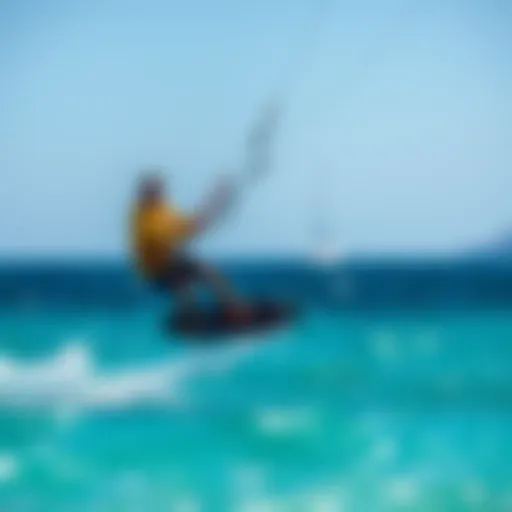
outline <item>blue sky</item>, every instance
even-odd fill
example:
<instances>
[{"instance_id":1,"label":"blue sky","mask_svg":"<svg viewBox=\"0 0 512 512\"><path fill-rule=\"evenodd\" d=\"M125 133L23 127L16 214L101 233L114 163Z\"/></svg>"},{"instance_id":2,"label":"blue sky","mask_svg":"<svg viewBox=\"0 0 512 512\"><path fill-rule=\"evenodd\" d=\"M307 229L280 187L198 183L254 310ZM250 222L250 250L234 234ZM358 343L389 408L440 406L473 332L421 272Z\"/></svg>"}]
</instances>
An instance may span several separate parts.
<instances>
[{"instance_id":1,"label":"blue sky","mask_svg":"<svg viewBox=\"0 0 512 512\"><path fill-rule=\"evenodd\" d=\"M512 224L512 144L512 4L506 0L464 1L365 0L361 2L331 1L315 44L308 38L318 6L317 0L288 2L232 0L73 0L4 0L0 4L0 246L0 255L120 255L125 251L125 222L134 177L141 165L165 165L176 200L187 209L195 205L221 169L237 164L246 130L260 107L276 89L285 87L287 105L278 140L275 168L247 197L236 215L199 245L209 253L267 253L300 252L313 248L312 225L319 219L327 224L334 242L350 253L441 253L478 243ZM311 50L295 80L287 81L287 71L305 50Z\"/></svg>"}]
</instances>

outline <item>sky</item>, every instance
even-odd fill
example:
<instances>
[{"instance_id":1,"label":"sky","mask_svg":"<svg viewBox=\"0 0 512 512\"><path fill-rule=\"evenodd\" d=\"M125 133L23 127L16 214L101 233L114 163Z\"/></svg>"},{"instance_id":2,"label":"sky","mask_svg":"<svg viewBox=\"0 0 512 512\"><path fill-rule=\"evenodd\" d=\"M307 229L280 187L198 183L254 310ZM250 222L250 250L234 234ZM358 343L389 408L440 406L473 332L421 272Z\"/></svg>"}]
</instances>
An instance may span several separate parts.
<instances>
[{"instance_id":1,"label":"sky","mask_svg":"<svg viewBox=\"0 0 512 512\"><path fill-rule=\"evenodd\" d=\"M164 166L175 202L187 211L197 207L220 172L238 169L246 133L261 107L279 91L285 100L272 171L242 197L237 210L196 246L207 254L281 254L314 251L317 240L314 227L322 224L331 244L348 254L446 254L479 244L512 225L512 144L512 4L506 0L363 0L359 2L304 0L277 2L273 0L1 0L0 17L0 256L118 256L127 253L127 215L131 205L135 176L147 165Z\"/></svg>"}]
</instances>

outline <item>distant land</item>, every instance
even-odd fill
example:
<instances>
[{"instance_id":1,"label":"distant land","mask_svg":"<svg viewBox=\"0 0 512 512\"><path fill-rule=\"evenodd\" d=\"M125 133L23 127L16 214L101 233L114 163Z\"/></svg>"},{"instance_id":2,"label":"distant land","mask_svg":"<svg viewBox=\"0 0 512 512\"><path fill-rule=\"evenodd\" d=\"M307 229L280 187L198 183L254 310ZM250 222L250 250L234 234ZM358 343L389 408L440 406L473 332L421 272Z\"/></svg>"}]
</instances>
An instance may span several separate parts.
<instances>
[{"instance_id":1,"label":"distant land","mask_svg":"<svg viewBox=\"0 0 512 512\"><path fill-rule=\"evenodd\" d=\"M481 245L475 249L469 251L469 255L472 256L511 261L512 263L512 228L503 234L497 236L489 242Z\"/></svg>"}]
</instances>

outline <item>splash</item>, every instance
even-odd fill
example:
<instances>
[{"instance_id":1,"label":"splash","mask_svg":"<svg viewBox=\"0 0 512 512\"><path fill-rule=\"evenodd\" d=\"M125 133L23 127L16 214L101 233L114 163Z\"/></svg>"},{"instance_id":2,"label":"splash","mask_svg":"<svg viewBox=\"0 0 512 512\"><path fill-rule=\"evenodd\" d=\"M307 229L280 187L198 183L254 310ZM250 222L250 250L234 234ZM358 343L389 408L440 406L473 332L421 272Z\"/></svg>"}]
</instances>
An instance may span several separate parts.
<instances>
[{"instance_id":1,"label":"splash","mask_svg":"<svg viewBox=\"0 0 512 512\"><path fill-rule=\"evenodd\" d=\"M256 345L241 341L228 347L215 347L198 349L187 353L178 358L169 358L160 362L145 363L145 366L113 371L101 370L95 362L86 343L82 342L71 342L61 352L46 360L33 363L22 362L6 357L0 358L0 406L6 407L65 410L74 410L82 408L105 409L123 408L153 402L179 404L182 397L181 387L188 379L201 375L228 371L253 351Z\"/></svg>"}]
</instances>

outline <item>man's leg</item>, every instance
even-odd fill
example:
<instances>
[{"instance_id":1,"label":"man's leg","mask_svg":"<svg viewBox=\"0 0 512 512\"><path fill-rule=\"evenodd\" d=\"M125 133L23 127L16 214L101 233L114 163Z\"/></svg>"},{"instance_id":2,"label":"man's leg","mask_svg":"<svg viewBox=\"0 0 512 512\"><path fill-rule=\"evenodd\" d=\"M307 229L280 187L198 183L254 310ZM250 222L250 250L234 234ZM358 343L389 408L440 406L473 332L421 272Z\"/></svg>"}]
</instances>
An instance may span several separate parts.
<instances>
[{"instance_id":1,"label":"man's leg","mask_svg":"<svg viewBox=\"0 0 512 512\"><path fill-rule=\"evenodd\" d=\"M209 290L219 302L231 306L243 306L244 302L242 298L235 289L223 275L218 270L204 262L196 263L197 267L198 277L202 283L206 285Z\"/></svg>"},{"instance_id":2,"label":"man's leg","mask_svg":"<svg viewBox=\"0 0 512 512\"><path fill-rule=\"evenodd\" d=\"M174 294L175 302L177 310L181 312L193 312L197 306L197 297L195 293L194 287L191 283L187 283L175 288L173 292Z\"/></svg>"},{"instance_id":3,"label":"man's leg","mask_svg":"<svg viewBox=\"0 0 512 512\"><path fill-rule=\"evenodd\" d=\"M175 304L177 310L181 312L187 312L194 311L197 306L197 297L195 293L195 285L193 277L190 271L190 266L187 260L177 256L170 259L165 270L162 273L158 281L160 290L170 294Z\"/></svg>"},{"instance_id":4,"label":"man's leg","mask_svg":"<svg viewBox=\"0 0 512 512\"><path fill-rule=\"evenodd\" d=\"M217 301L228 308L229 313L235 322L245 323L250 317L250 309L242 298L223 275L213 267L203 262L196 262L196 274L199 279L209 290L214 296Z\"/></svg>"},{"instance_id":5,"label":"man's leg","mask_svg":"<svg viewBox=\"0 0 512 512\"><path fill-rule=\"evenodd\" d=\"M227 307L229 311L233 316L236 321L244 321L248 318L249 311L241 297L224 277L215 269L206 263L191 258L184 254L179 254L174 257L170 266L169 278L174 284L174 292L181 307L193 308L195 304L195 298L192 294L196 285L204 285L213 296L216 301Z\"/></svg>"}]
</instances>

